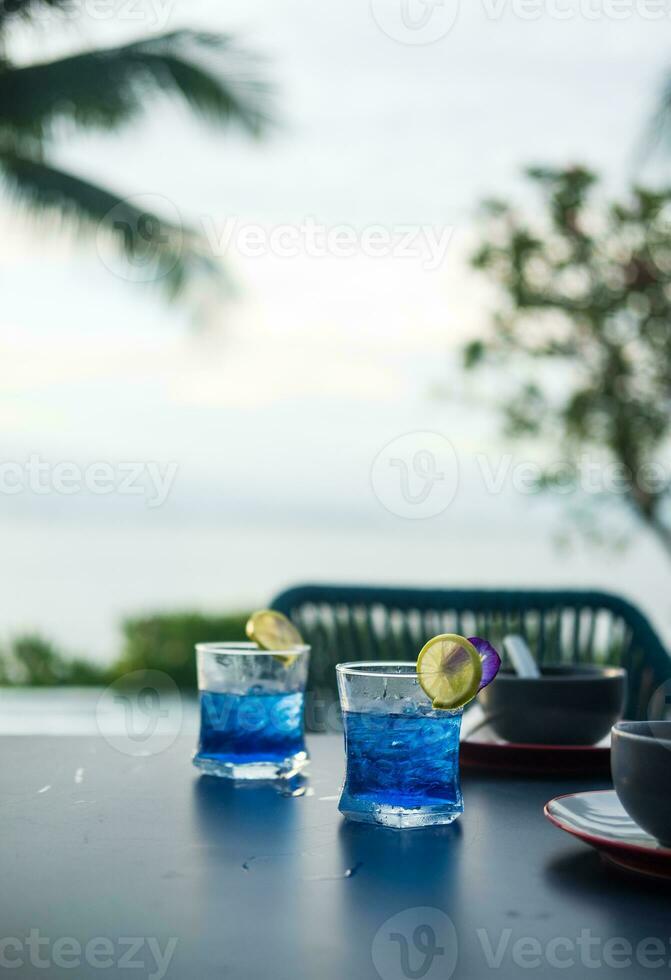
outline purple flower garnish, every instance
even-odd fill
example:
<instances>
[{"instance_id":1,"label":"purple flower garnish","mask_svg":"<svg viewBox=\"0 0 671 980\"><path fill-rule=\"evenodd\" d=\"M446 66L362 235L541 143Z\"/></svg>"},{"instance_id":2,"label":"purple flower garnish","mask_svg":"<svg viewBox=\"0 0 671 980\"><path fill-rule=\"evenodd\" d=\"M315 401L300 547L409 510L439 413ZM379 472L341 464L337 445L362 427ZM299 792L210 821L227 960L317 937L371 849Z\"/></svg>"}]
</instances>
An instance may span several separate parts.
<instances>
[{"instance_id":1,"label":"purple flower garnish","mask_svg":"<svg viewBox=\"0 0 671 980\"><path fill-rule=\"evenodd\" d=\"M482 677L479 690L481 690L490 683L496 677L501 665L501 659L497 651L487 640L477 637L470 637L469 640L480 654L482 662Z\"/></svg>"}]
</instances>

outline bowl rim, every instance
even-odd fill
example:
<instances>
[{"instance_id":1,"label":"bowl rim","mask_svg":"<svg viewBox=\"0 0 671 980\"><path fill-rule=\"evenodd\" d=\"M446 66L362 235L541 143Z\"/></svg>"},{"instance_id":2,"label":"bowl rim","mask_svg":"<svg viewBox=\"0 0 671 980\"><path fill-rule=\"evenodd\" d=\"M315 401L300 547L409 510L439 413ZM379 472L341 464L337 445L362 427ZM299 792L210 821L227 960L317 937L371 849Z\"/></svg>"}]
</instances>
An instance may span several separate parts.
<instances>
[{"instance_id":1,"label":"bowl rim","mask_svg":"<svg viewBox=\"0 0 671 980\"><path fill-rule=\"evenodd\" d=\"M532 677L521 677L514 673L510 667L501 668L496 678L497 683L514 681L521 683L537 683L541 681L552 683L562 683L578 681L585 681L610 680L616 678L627 678L627 672L625 668L614 665L584 664L547 663L541 665L541 672L548 668L553 669L561 669L562 673L548 675L543 673L538 678Z\"/></svg>"},{"instance_id":2,"label":"bowl rim","mask_svg":"<svg viewBox=\"0 0 671 980\"><path fill-rule=\"evenodd\" d=\"M612 726L611 735L637 742L649 744L650 743L655 744L662 743L666 749L671 750L671 719L667 720L661 719L656 721L638 720L620 720ZM645 725L649 727L656 725L661 725L668 726L669 732L668 738L651 734L644 734L634 731L629 730L626 726L637 726L639 725Z\"/></svg>"}]
</instances>

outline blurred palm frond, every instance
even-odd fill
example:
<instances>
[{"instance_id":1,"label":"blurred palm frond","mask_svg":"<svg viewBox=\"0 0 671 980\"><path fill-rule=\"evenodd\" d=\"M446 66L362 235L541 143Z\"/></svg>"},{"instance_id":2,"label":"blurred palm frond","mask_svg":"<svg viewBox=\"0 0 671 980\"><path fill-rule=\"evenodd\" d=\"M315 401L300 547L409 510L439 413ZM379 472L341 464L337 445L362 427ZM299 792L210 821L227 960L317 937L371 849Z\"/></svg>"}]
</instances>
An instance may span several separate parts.
<instances>
[{"instance_id":1,"label":"blurred palm frond","mask_svg":"<svg viewBox=\"0 0 671 980\"><path fill-rule=\"evenodd\" d=\"M115 130L146 112L153 100L161 96L180 99L192 112L219 126L235 125L254 137L267 129L273 117L273 94L255 57L239 48L231 37L183 29L110 48L86 51L48 62L18 66L0 56L0 174L13 197L36 215L60 216L65 223L93 232L115 243L141 281L158 283L169 296L176 296L200 278L222 286L226 281L223 268L209 252L203 235L159 215L136 207L133 201L53 165L48 156L63 122L82 128ZM10 18L32 18L40 7L68 9L68 0L0 0L0 52Z\"/></svg>"},{"instance_id":2,"label":"blurred palm frond","mask_svg":"<svg viewBox=\"0 0 671 980\"><path fill-rule=\"evenodd\" d=\"M96 233L105 241L113 241L128 260L129 273L123 277L131 280L133 268L141 268L143 282L153 282L172 298L198 276L224 281L224 271L207 252L198 234L169 221L163 216L140 209L129 200L73 174L58 169L43 161L0 152L0 174L12 197L35 213L46 217L56 215L73 228Z\"/></svg>"},{"instance_id":3,"label":"blurred palm frond","mask_svg":"<svg viewBox=\"0 0 671 980\"><path fill-rule=\"evenodd\" d=\"M132 120L148 108L149 100L157 95L178 96L196 113L217 124L236 124L256 136L270 121L271 90L266 82L254 74L254 59L237 48L231 38L183 30L112 48L83 52L54 61L0 70L0 130L47 137L54 122L65 119L83 127L112 128Z\"/></svg>"}]
</instances>

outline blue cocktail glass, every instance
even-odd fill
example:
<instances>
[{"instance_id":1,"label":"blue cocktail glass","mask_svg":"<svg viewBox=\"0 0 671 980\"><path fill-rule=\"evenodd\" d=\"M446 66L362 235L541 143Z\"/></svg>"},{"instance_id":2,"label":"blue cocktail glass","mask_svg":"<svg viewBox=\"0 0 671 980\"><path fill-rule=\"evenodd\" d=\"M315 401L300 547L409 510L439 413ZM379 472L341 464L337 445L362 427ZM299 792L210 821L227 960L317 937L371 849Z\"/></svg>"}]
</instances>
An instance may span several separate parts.
<instances>
[{"instance_id":1,"label":"blue cocktail glass","mask_svg":"<svg viewBox=\"0 0 671 980\"><path fill-rule=\"evenodd\" d=\"M303 646L284 651L263 651L252 643L214 643L196 645L201 722L199 745L193 763L207 774L238 779L273 779L293 776L309 760L304 741L304 697L310 647Z\"/></svg>"},{"instance_id":2,"label":"blue cocktail glass","mask_svg":"<svg viewBox=\"0 0 671 980\"><path fill-rule=\"evenodd\" d=\"M340 664L336 667L345 734L346 775L338 809L349 819L400 829L451 823L464 811L459 774L459 741L462 709L452 710L435 709L418 682L415 663L388 663L373 662Z\"/></svg>"}]
</instances>

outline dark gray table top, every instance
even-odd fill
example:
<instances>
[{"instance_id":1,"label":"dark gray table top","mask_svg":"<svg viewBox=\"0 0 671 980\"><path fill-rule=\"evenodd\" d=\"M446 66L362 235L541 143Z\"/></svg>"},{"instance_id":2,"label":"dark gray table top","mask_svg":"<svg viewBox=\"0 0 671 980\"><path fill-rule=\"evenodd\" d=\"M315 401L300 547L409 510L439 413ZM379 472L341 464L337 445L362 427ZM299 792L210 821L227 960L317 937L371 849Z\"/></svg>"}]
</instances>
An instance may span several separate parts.
<instances>
[{"instance_id":1,"label":"dark gray table top","mask_svg":"<svg viewBox=\"0 0 671 980\"><path fill-rule=\"evenodd\" d=\"M407 980L411 978L558 977L666 975L671 954L671 891L663 884L625 876L602 865L596 853L550 825L541 814L544 802L555 794L598 785L598 781L546 781L464 775L465 815L449 828L398 832L344 823L336 809L343 753L337 736L311 738L312 764L307 794L290 798L269 787L235 786L197 774L190 764L191 741L183 738L159 754L144 758L125 756L102 739L7 737L0 740L3 770L0 833L3 879L0 923L0 972L17 977L167 977L171 980L262 980ZM664 944L666 970L644 970L639 960L626 967L626 946L650 937ZM437 929L438 951L426 926Z\"/></svg>"}]
</instances>

